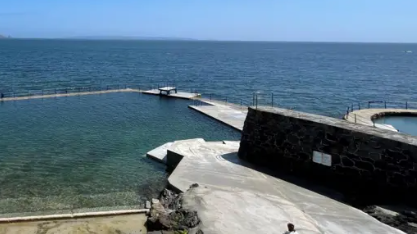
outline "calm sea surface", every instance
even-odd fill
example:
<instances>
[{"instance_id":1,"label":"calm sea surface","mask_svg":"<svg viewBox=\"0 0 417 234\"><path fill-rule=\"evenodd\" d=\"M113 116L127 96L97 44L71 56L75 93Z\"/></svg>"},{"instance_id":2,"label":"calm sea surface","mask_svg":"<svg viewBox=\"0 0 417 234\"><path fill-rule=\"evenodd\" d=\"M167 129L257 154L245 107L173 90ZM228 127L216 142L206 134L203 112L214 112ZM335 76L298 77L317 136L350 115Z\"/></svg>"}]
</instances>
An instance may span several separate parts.
<instances>
[{"instance_id":1,"label":"calm sea surface","mask_svg":"<svg viewBox=\"0 0 417 234\"><path fill-rule=\"evenodd\" d=\"M252 92L267 93L274 93L276 103L282 106L310 112L339 117L349 104L353 102L373 100L417 100L417 44L355 44L333 43L286 43L240 42L170 41L110 41L32 40L0 40L0 90L7 91L13 90L17 92L23 90L74 87L105 84L147 84L175 80L179 88L194 88L204 93L210 93L252 101Z\"/></svg>"},{"instance_id":2,"label":"calm sea surface","mask_svg":"<svg viewBox=\"0 0 417 234\"><path fill-rule=\"evenodd\" d=\"M165 167L144 157L146 152L169 141L201 137L207 140L239 140L240 133L188 108L189 101L163 98L135 93L111 93L113 94L93 95L5 102L0 104L0 215L29 212L42 213L53 213L86 208L99 209L120 209L140 207L144 200L156 197L166 184Z\"/></svg>"},{"instance_id":3,"label":"calm sea surface","mask_svg":"<svg viewBox=\"0 0 417 234\"><path fill-rule=\"evenodd\" d=\"M275 43L250 42L156 41L11 40L0 40L0 93L25 93L49 89L114 85L147 86L174 80L179 89L196 89L204 94L212 93L220 97L237 102L241 99L246 103L252 102L252 93L265 94L274 93L274 104L284 107L341 118L348 104L370 100L417 101L417 44ZM0 214L32 212L44 213L82 209L100 209L120 207L138 207L146 198L154 196L165 186L166 176L163 167L144 158L145 152L168 141L199 137L209 140L240 139L237 132L187 108L188 101L167 99L131 93L112 94L6 102L0 104Z\"/></svg>"}]
</instances>

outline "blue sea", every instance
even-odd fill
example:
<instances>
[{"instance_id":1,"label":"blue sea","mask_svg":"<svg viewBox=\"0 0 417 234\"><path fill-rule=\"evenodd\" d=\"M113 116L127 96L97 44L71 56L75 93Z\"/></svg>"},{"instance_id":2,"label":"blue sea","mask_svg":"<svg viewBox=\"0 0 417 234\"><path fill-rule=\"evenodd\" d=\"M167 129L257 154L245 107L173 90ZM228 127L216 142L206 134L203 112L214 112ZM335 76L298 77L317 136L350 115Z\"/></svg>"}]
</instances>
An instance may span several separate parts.
<instances>
[{"instance_id":1,"label":"blue sea","mask_svg":"<svg viewBox=\"0 0 417 234\"><path fill-rule=\"evenodd\" d=\"M324 43L232 42L200 41L114 41L74 40L0 40L0 90L20 92L28 90L105 85L146 85L174 81L180 89L194 89L203 93L211 93L231 99L242 99L246 102L252 102L253 93L274 93L274 102L279 106L336 117L340 117L348 105L354 102L373 100L402 101L417 101L417 82L417 44Z\"/></svg>"},{"instance_id":2,"label":"blue sea","mask_svg":"<svg viewBox=\"0 0 417 234\"><path fill-rule=\"evenodd\" d=\"M196 90L201 93L233 102L252 103L254 93L262 98L274 93L274 105L314 113L336 117L341 117L350 103L374 100L399 101L417 101L417 44L297 43L188 41L109 41L79 40L22 40L0 40L0 93L33 94L46 90L94 87L148 87L166 83L175 83L179 90ZM113 93L107 94L4 102L0 103L0 216L13 216L19 214L57 213L89 209L119 209L140 207L145 200L156 196L166 184L166 173L164 167L144 157L146 152L169 141L199 137L209 140L239 140L240 133L188 108L189 101L162 98L135 93Z\"/></svg>"}]
</instances>

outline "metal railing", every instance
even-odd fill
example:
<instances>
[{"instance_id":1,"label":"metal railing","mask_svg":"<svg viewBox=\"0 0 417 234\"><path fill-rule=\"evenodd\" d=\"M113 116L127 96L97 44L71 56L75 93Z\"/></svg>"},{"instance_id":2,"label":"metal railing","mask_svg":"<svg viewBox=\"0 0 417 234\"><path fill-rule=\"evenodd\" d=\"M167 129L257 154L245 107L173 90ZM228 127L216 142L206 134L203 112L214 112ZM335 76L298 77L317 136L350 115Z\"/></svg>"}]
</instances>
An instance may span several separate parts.
<instances>
[{"instance_id":1,"label":"metal railing","mask_svg":"<svg viewBox=\"0 0 417 234\"><path fill-rule=\"evenodd\" d=\"M206 105L210 105L210 102L225 105L236 108L241 109L247 109L248 106L251 106L252 103L250 102L249 98L238 98L230 96L225 96L212 93L202 93L199 97L194 99L192 103L192 105L199 106Z\"/></svg>"},{"instance_id":2,"label":"metal railing","mask_svg":"<svg viewBox=\"0 0 417 234\"><path fill-rule=\"evenodd\" d=\"M127 89L133 89L142 91L156 89L160 87L163 87L161 83L155 84L120 84L98 85L81 86L69 87L65 87L46 89L21 89L17 91L15 90L0 90L0 100L4 98L26 97L35 96L53 95L60 94L80 93L85 92L93 92L114 90Z\"/></svg>"},{"instance_id":3,"label":"metal railing","mask_svg":"<svg viewBox=\"0 0 417 234\"><path fill-rule=\"evenodd\" d=\"M395 109L417 109L417 102L407 101L397 102L399 101L369 101L365 102L359 102L353 103L349 106L347 107L346 111L346 115L354 111L364 109L370 109L375 108L382 109L386 109L390 108Z\"/></svg>"},{"instance_id":4,"label":"metal railing","mask_svg":"<svg viewBox=\"0 0 417 234\"><path fill-rule=\"evenodd\" d=\"M92 92L101 91L114 90L132 88L136 89L140 89L140 86L134 85L129 85L126 84L122 85L98 85L86 86L70 87L64 88L42 89L27 89L16 91L13 90L9 91L0 91L0 99L3 98L26 97L35 96L53 95L56 94L68 94L73 93Z\"/></svg>"}]
</instances>

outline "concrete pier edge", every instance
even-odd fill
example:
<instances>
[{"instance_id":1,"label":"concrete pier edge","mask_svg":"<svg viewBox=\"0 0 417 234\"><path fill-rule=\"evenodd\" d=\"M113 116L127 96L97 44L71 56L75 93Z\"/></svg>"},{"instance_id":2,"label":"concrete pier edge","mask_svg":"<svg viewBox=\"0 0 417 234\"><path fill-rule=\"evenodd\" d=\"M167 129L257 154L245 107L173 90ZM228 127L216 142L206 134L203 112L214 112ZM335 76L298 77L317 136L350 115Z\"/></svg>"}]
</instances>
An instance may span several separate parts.
<instances>
[{"instance_id":1,"label":"concrete pier edge","mask_svg":"<svg viewBox=\"0 0 417 234\"><path fill-rule=\"evenodd\" d=\"M124 89L105 90L99 91L76 92L70 93L49 94L43 95L26 96L16 97L8 97L0 98L0 102L15 101L25 100L38 99L54 98L63 97L79 96L92 95L102 94L115 93L121 93L125 92L130 93L140 93L150 95L164 96L165 97L185 99L190 100L188 99L193 99L200 96L202 94L196 93L195 93L178 92L178 94L166 95L161 95L158 93L152 92L155 90L146 90L126 88Z\"/></svg>"},{"instance_id":2,"label":"concrete pier edge","mask_svg":"<svg viewBox=\"0 0 417 234\"><path fill-rule=\"evenodd\" d=\"M204 115L221 123L225 125L226 126L230 127L240 132L242 132L242 129L229 124L221 119L222 118L217 118L202 111L196 107L192 105L187 106L191 109L192 109Z\"/></svg>"},{"instance_id":3,"label":"concrete pier edge","mask_svg":"<svg viewBox=\"0 0 417 234\"><path fill-rule=\"evenodd\" d=\"M0 224L4 223L25 222L30 221L55 220L62 219L88 218L97 217L109 216L124 215L137 214L141 214L141 213L145 214L149 212L149 209L133 209L131 210L120 210L108 211L92 212L74 213L62 214L50 215L28 216L19 217L5 218L0 218Z\"/></svg>"}]
</instances>

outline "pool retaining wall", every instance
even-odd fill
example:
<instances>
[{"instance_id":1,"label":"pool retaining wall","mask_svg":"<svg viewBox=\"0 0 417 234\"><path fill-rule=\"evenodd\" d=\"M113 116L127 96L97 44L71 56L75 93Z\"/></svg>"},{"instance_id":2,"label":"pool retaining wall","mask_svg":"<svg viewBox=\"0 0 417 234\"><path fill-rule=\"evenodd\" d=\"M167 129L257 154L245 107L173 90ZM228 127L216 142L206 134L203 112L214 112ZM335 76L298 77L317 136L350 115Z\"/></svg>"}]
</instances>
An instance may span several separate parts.
<instances>
[{"instance_id":1,"label":"pool retaining wall","mask_svg":"<svg viewBox=\"0 0 417 234\"><path fill-rule=\"evenodd\" d=\"M244 125L239 153L240 157L256 164L265 166L275 170L283 171L304 176L350 192L367 194L371 197L386 198L398 197L405 198L411 198L416 195L417 159L417 137L351 123L338 119L277 108L259 107L255 108L250 108Z\"/></svg>"}]
</instances>

